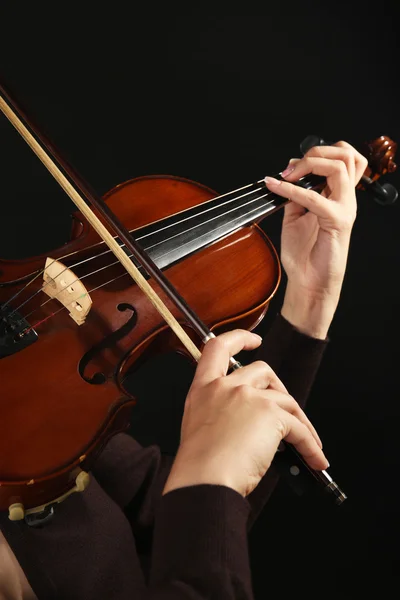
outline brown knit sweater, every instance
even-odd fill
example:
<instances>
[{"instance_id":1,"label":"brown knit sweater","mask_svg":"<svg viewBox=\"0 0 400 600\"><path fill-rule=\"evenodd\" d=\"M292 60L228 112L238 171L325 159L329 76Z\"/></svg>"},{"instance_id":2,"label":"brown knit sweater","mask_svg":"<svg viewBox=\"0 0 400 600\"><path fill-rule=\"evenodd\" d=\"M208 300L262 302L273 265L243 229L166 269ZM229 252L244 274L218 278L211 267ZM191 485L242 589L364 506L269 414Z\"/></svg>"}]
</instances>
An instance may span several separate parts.
<instances>
[{"instance_id":1,"label":"brown knit sweater","mask_svg":"<svg viewBox=\"0 0 400 600\"><path fill-rule=\"evenodd\" d=\"M83 494L74 494L58 506L53 520L41 529L28 527L25 522L10 522L5 514L0 514L0 527L39 600L55 599L60 600L150 600L253 599L247 539L247 534L274 489L278 476L272 466L254 491L246 499L229 487L214 485L197 485L174 490L162 496L162 491L175 457L162 454L156 445L143 447L127 434L119 434L110 441L98 459L89 488ZM299 403L304 406L327 342L313 339L299 333L278 314L255 357L269 363Z\"/></svg>"}]
</instances>

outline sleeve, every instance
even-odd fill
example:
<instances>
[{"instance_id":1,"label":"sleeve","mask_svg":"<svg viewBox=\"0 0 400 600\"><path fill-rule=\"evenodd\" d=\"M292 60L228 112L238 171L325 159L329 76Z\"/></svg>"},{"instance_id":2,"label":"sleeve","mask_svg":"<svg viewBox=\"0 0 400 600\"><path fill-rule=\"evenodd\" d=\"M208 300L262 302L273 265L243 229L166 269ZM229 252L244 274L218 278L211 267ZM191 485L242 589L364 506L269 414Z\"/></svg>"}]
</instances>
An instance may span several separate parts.
<instances>
[{"instance_id":1,"label":"sleeve","mask_svg":"<svg viewBox=\"0 0 400 600\"><path fill-rule=\"evenodd\" d=\"M287 321L282 315L278 313L255 356L255 360L263 360L269 364L301 407L304 408L317 373L325 350L329 341L312 338L300 332ZM248 531L249 531L270 497L281 477L276 458L266 474L252 493L247 497L251 507L251 513L248 520Z\"/></svg>"},{"instance_id":2,"label":"sleeve","mask_svg":"<svg viewBox=\"0 0 400 600\"><path fill-rule=\"evenodd\" d=\"M247 521L250 510L250 503L234 490L226 486L210 485L186 486L161 495L174 457L162 455L158 446L143 447L127 434L117 434L109 443L97 461L94 475L102 487L124 510L130 521L138 554L146 557L140 556L147 585L147 599L152 600L199 600L215 598L219 600L253 599L252 585L247 540Z\"/></svg>"},{"instance_id":3,"label":"sleeve","mask_svg":"<svg viewBox=\"0 0 400 600\"><path fill-rule=\"evenodd\" d=\"M173 490L164 495L158 503L156 513L149 589L155 592L154 598L173 599L209 599L228 600L240 598L244 600L251 600L253 595L247 536L247 521L250 510L250 506L247 500L234 490L228 487L215 485L196 485ZM165 594L156 595L157 590L165 590Z\"/></svg>"},{"instance_id":4,"label":"sleeve","mask_svg":"<svg viewBox=\"0 0 400 600\"><path fill-rule=\"evenodd\" d=\"M128 434L120 433L112 438L98 458L92 471L97 481L103 489L121 508L126 514L130 522L137 546L138 552L145 554L150 551L154 520L154 515L156 500L161 497L164 486L170 472L174 460L174 456L162 454L159 447L155 445L143 447Z\"/></svg>"},{"instance_id":5,"label":"sleeve","mask_svg":"<svg viewBox=\"0 0 400 600\"><path fill-rule=\"evenodd\" d=\"M317 373L325 350L329 340L321 340L310 337L300 332L287 321L282 315L278 313L256 354L256 360L263 360L269 364L302 408L304 407Z\"/></svg>"}]
</instances>

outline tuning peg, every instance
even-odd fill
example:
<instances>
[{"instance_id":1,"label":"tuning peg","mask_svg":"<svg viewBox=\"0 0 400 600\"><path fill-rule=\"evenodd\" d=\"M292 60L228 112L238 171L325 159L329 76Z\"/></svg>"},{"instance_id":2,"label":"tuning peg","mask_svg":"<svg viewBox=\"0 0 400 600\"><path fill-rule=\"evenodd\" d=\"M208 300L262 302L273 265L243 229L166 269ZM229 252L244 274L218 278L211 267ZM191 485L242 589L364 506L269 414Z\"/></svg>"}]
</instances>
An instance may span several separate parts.
<instances>
[{"instance_id":1,"label":"tuning peg","mask_svg":"<svg viewBox=\"0 0 400 600\"><path fill-rule=\"evenodd\" d=\"M300 150L303 156L313 147L315 146L319 146L330 145L324 141L320 136L314 135L309 135L301 142L300 146Z\"/></svg>"},{"instance_id":2,"label":"tuning peg","mask_svg":"<svg viewBox=\"0 0 400 600\"><path fill-rule=\"evenodd\" d=\"M363 176L360 181L363 185L367 192L371 193L375 201L376 202L381 205L386 206L393 204L397 200L398 196L398 192L396 188L390 183L386 183L382 185L366 176Z\"/></svg>"}]
</instances>

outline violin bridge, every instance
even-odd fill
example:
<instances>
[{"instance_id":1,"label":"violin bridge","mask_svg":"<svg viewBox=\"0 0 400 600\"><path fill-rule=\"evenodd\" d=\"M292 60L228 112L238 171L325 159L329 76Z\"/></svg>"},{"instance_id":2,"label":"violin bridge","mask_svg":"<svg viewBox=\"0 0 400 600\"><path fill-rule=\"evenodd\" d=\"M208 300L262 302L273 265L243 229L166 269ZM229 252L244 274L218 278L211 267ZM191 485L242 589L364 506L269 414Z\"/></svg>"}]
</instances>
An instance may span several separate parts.
<instances>
[{"instance_id":1,"label":"violin bridge","mask_svg":"<svg viewBox=\"0 0 400 600\"><path fill-rule=\"evenodd\" d=\"M64 307L68 309L71 317L78 325L82 325L85 321L87 315L91 309L92 301L85 287L79 279L73 272L60 262L48 257L46 260L43 279L42 291L47 294L50 298L58 300Z\"/></svg>"}]
</instances>

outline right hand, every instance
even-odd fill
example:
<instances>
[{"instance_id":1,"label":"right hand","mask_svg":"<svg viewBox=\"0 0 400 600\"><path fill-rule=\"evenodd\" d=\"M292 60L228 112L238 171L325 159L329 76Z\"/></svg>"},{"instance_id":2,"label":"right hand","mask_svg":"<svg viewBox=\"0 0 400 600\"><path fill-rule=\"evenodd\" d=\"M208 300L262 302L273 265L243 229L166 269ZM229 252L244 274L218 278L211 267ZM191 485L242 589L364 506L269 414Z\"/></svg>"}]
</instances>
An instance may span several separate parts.
<instances>
[{"instance_id":1,"label":"right hand","mask_svg":"<svg viewBox=\"0 0 400 600\"><path fill-rule=\"evenodd\" d=\"M295 447L312 469L324 470L330 465L322 451L322 444L312 424L271 368L264 361L258 361L227 374L229 366L229 358L242 350L252 350L260 345L262 338L248 331L238 329L219 335L206 343L186 400L181 429L181 442L171 471L162 494L174 489L191 485L206 484L217 484L231 487L245 497L253 491L267 471L282 439Z\"/></svg>"}]
</instances>

